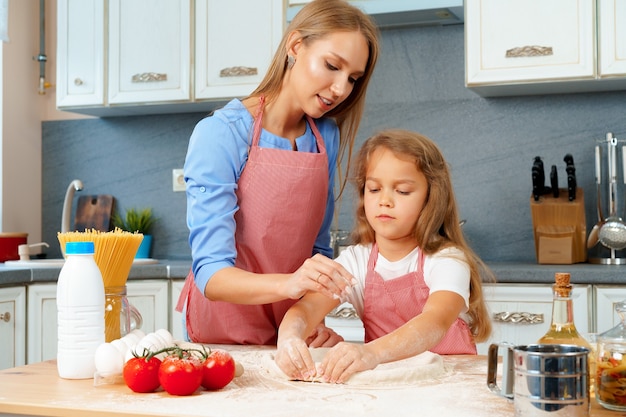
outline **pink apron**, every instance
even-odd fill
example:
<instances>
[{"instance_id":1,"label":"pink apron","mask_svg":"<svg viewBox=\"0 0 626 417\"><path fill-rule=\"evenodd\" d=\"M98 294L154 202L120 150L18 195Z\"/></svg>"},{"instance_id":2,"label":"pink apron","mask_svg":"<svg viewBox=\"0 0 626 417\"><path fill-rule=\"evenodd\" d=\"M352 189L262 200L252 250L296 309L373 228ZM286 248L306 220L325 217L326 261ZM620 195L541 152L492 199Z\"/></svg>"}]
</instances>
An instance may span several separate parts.
<instances>
[{"instance_id":1,"label":"pink apron","mask_svg":"<svg viewBox=\"0 0 626 417\"><path fill-rule=\"evenodd\" d=\"M316 138L318 153L301 152L259 147L264 103L261 97L259 111L254 121L252 142L247 162L238 183L237 195L239 208L235 215L236 227L235 237L237 253L235 267L257 273L291 273L296 271L306 259L310 257L325 214L328 191L328 160L324 142L313 120L307 116L308 122ZM286 300L264 305L244 305L208 300L195 284L192 271L187 278L177 305L181 310L186 301L186 323L189 337L193 342L228 344L275 344L277 339L277 329L286 311L296 300Z\"/></svg>"},{"instance_id":2,"label":"pink apron","mask_svg":"<svg viewBox=\"0 0 626 417\"><path fill-rule=\"evenodd\" d=\"M386 281L374 270L378 254L378 246L374 243L369 258L365 284L363 322L365 330L365 343L390 333L421 313L429 295L429 289L424 280L423 267L424 253L419 250L417 271ZM476 347L468 325L463 319L457 318L441 341L429 351L440 354L477 354Z\"/></svg>"}]
</instances>

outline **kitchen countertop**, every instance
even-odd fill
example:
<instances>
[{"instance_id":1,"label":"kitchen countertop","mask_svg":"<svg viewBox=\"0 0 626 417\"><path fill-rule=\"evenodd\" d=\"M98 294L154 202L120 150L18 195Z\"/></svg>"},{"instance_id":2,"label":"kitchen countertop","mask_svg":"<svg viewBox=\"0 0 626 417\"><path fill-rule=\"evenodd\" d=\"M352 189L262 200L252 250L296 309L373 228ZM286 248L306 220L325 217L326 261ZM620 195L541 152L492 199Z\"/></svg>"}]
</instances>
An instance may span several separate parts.
<instances>
[{"instance_id":1,"label":"kitchen countertop","mask_svg":"<svg viewBox=\"0 0 626 417\"><path fill-rule=\"evenodd\" d=\"M16 414L35 416L83 417L116 416L140 417L149 416L217 416L222 417L305 416L373 416L392 415L396 417L421 415L425 416L456 417L512 416L515 410L513 402L490 392L486 384L486 358L482 356L443 356L448 371L443 377L393 387L385 386L354 386L286 381L270 377L263 369L259 358L273 347L236 346L222 347L230 351L244 367L244 374L219 391L198 390L192 396L182 397L172 396L162 391L148 394L135 394L122 383L95 387L92 380L65 380L58 377L54 360L0 371L0 416ZM604 409L592 398L590 415L596 417L609 417L617 414Z\"/></svg>"},{"instance_id":2,"label":"kitchen countertop","mask_svg":"<svg viewBox=\"0 0 626 417\"><path fill-rule=\"evenodd\" d=\"M555 272L570 272L572 284L583 284L620 285L626 284L626 265L612 265L581 263L569 265L542 265L534 263L494 262L486 262L495 275L498 283L527 283L531 284L546 283L553 284ZM191 267L191 260L160 260L155 264L133 266L128 279L185 279ZM17 285L48 282L56 282L61 267L38 268L10 267L0 263L0 285Z\"/></svg>"}]
</instances>

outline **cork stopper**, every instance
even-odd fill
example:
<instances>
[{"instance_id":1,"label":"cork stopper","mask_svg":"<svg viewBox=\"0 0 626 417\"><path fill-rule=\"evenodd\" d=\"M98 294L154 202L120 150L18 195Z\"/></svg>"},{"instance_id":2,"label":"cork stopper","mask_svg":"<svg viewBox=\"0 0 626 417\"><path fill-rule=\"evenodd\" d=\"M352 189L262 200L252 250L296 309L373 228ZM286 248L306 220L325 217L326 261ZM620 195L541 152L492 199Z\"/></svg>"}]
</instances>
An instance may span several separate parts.
<instances>
[{"instance_id":1,"label":"cork stopper","mask_svg":"<svg viewBox=\"0 0 626 417\"><path fill-rule=\"evenodd\" d=\"M554 288L558 295L562 297L567 297L571 291L570 278L570 273L558 272L555 275L555 284Z\"/></svg>"}]
</instances>

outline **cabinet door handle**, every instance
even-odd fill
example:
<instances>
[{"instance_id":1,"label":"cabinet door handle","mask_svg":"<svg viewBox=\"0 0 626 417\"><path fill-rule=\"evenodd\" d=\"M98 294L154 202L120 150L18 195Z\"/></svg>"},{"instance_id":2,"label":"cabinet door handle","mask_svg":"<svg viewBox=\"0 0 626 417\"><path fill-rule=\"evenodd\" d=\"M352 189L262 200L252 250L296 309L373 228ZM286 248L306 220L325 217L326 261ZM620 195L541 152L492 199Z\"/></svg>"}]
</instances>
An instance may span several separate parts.
<instances>
[{"instance_id":1,"label":"cabinet door handle","mask_svg":"<svg viewBox=\"0 0 626 417\"><path fill-rule=\"evenodd\" d=\"M161 73L149 72L138 74L133 75L131 81L135 83L154 82L167 81L167 74Z\"/></svg>"},{"instance_id":2,"label":"cabinet door handle","mask_svg":"<svg viewBox=\"0 0 626 417\"><path fill-rule=\"evenodd\" d=\"M540 324L544 322L544 315L526 312L499 312L493 314L493 320L496 322L510 323L531 324Z\"/></svg>"},{"instance_id":3,"label":"cabinet door handle","mask_svg":"<svg viewBox=\"0 0 626 417\"><path fill-rule=\"evenodd\" d=\"M327 317L335 318L352 319L358 319L358 316L356 310L352 307L343 307L339 309L335 309L328 314Z\"/></svg>"},{"instance_id":4,"label":"cabinet door handle","mask_svg":"<svg viewBox=\"0 0 626 417\"><path fill-rule=\"evenodd\" d=\"M77 78L74 80L74 84L77 86L79 86L83 85L83 80L79 78Z\"/></svg>"},{"instance_id":5,"label":"cabinet door handle","mask_svg":"<svg viewBox=\"0 0 626 417\"><path fill-rule=\"evenodd\" d=\"M11 318L11 316L10 312L6 312L1 314L0 315L0 320L1 320L5 322L9 322Z\"/></svg>"},{"instance_id":6,"label":"cabinet door handle","mask_svg":"<svg viewBox=\"0 0 626 417\"><path fill-rule=\"evenodd\" d=\"M549 46L530 45L530 46L515 47L506 51L506 58L527 57L546 56L553 55L553 48Z\"/></svg>"},{"instance_id":7,"label":"cabinet door handle","mask_svg":"<svg viewBox=\"0 0 626 417\"><path fill-rule=\"evenodd\" d=\"M257 75L258 71L256 67L236 66L232 67L223 68L220 72L220 77L231 77L246 76Z\"/></svg>"}]
</instances>

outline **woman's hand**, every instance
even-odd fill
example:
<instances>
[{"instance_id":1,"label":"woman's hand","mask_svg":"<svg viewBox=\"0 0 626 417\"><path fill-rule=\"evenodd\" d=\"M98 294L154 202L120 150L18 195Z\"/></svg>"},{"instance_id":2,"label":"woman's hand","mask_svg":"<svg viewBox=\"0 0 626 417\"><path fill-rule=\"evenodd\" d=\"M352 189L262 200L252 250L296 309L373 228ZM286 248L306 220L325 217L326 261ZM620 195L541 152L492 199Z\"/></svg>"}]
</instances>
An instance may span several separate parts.
<instances>
[{"instance_id":1,"label":"woman's hand","mask_svg":"<svg viewBox=\"0 0 626 417\"><path fill-rule=\"evenodd\" d=\"M342 342L329 350L322 361L319 371L324 382L337 383L344 383L356 372L373 369L379 364L379 360L367 345Z\"/></svg>"},{"instance_id":2,"label":"woman's hand","mask_svg":"<svg viewBox=\"0 0 626 417\"><path fill-rule=\"evenodd\" d=\"M330 347L334 346L338 343L344 341L343 337L336 333L332 328L326 327L324 323L320 323L313 331L309 336L306 341L307 345L312 348L323 347Z\"/></svg>"},{"instance_id":3,"label":"woman's hand","mask_svg":"<svg viewBox=\"0 0 626 417\"><path fill-rule=\"evenodd\" d=\"M275 357L275 361L280 369L290 378L306 381L309 381L316 377L317 371L307 345L304 340L297 337L291 337L279 342L277 346L277 351Z\"/></svg>"},{"instance_id":4,"label":"woman's hand","mask_svg":"<svg viewBox=\"0 0 626 417\"><path fill-rule=\"evenodd\" d=\"M314 291L322 293L328 297L341 300L345 300L347 295L356 281L352 275L340 264L320 254L317 254L312 257L307 259L303 264L285 283L284 290L290 299L296 299L300 298L308 291Z\"/></svg>"}]
</instances>

